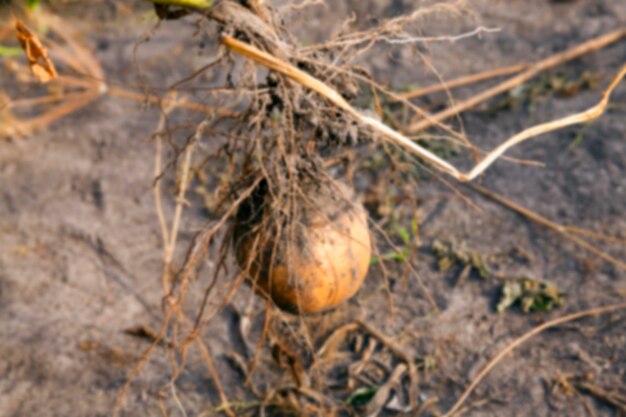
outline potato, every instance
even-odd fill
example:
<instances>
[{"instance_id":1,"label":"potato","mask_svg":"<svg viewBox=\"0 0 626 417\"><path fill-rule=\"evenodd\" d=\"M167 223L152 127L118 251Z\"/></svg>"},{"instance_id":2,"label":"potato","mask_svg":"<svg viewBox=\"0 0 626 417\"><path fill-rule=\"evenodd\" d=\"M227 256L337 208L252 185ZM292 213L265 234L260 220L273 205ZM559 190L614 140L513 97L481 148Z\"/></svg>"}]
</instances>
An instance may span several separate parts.
<instances>
[{"instance_id":1,"label":"potato","mask_svg":"<svg viewBox=\"0 0 626 417\"><path fill-rule=\"evenodd\" d=\"M239 208L236 218L233 235L235 257L240 267L248 272L250 280L259 293L269 297L281 308L290 312L302 314L321 312L335 307L355 294L363 283L370 263L371 243L365 210L349 187L339 182L328 180L322 183L299 184L300 190L290 198L274 201L267 190L267 184L263 183Z\"/></svg>"}]
</instances>

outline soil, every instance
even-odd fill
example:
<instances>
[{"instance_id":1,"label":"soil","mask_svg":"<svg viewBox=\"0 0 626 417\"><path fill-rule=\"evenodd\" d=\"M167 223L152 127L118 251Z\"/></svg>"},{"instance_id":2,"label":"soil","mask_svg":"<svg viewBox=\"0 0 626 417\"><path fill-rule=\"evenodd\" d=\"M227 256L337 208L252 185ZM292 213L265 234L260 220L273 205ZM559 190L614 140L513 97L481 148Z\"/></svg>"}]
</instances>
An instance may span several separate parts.
<instances>
[{"instance_id":1,"label":"soil","mask_svg":"<svg viewBox=\"0 0 626 417\"><path fill-rule=\"evenodd\" d=\"M26 139L0 142L0 416L109 416L129 372L150 341L127 333L130 328L158 329L162 316L162 245L152 192L154 151L150 136L158 124L158 112L137 103L106 97ZM412 358L432 358L435 365L419 371L418 403L437 402L424 415L447 411L488 360L517 336L548 319L589 308L625 300L626 273L554 233L447 179L426 174L412 194L418 200L419 249L412 260L417 272L404 279L403 269L391 266L387 281L394 305L392 316L380 268L372 267L366 283L357 296L333 312L299 320L286 316L285 321L309 325L314 345L340 325L359 318L397 341ZM421 64L419 52L426 56L444 79L521 62L531 62L626 24L626 3L621 0L521 1L498 2L475 0L471 16L430 15L422 24L427 35L462 33L479 25L502 28L496 33L399 52L385 44L375 48L361 60L378 81L398 89L436 82L438 77ZM510 156L543 162L543 168L500 161L479 179L480 184L556 222L626 238L626 88L616 89L610 109L595 123L541 136L511 151ZM500 362L465 405L466 416L550 416L621 415L617 405L581 389L577 395L555 388L554 380L574 375L607 391L623 391L626 384L626 315L624 311L571 323L540 334ZM564 97L547 90L516 106L505 95L462 115L456 122L478 146L489 149L525 127L588 108L598 101L603 87L626 60L626 44L622 41L549 72L575 81L586 71L599 77L599 85ZM173 392L167 384L172 373L166 350L158 347L130 388L121 415L160 415L158 399L166 385L168 415L207 415L219 403L216 388L197 353L192 352ZM459 280L460 270L439 271L431 246L436 239L462 242L482 255L499 277L531 276L556 284L565 295L564 306L547 313L523 314L519 309L495 312L503 281L496 278ZM234 401L255 400L232 358L251 356L265 305L243 286L231 303L210 322L204 333L227 395ZM160 86L176 82L210 60L215 40L194 38L193 19L167 22L137 51L144 82ZM305 45L324 39L355 11L358 27L414 8L417 1L352 0L311 7L288 22ZM126 17L86 28L85 39L93 47L110 80L137 85L133 53L135 43L153 27L152 23ZM263 393L292 379L264 348L254 382ZM209 220L196 195L182 220L177 263L196 232ZM217 251L213 248L185 306L193 314L216 265ZM378 181L392 189L382 174L361 170L353 181L363 198ZM455 100L470 96L490 83L454 91ZM434 110L445 102L445 93L423 102ZM608 252L624 261L624 250L606 245ZM207 75L207 83L219 83L224 74ZM0 69L2 87L15 91ZM172 217L174 197L167 200L166 215ZM462 166L468 160L457 156L451 161ZM436 304L437 313L425 293L425 287ZM175 188L170 179L166 191Z\"/></svg>"}]
</instances>

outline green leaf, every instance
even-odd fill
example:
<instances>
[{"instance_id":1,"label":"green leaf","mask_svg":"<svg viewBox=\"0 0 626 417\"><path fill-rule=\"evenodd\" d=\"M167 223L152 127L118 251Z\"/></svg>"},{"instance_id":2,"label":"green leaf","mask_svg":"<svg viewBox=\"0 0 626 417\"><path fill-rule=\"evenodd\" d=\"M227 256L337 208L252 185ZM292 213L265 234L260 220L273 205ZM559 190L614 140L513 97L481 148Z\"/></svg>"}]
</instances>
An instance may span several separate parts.
<instances>
[{"instance_id":1,"label":"green leaf","mask_svg":"<svg viewBox=\"0 0 626 417\"><path fill-rule=\"evenodd\" d=\"M406 261L409 255L409 248L405 248L401 251L395 251L384 254L382 257L385 260L391 260L399 262L403 262Z\"/></svg>"},{"instance_id":2,"label":"green leaf","mask_svg":"<svg viewBox=\"0 0 626 417\"><path fill-rule=\"evenodd\" d=\"M23 54L23 50L21 48L17 47L8 47L0 45L0 56L4 57L8 57L19 56Z\"/></svg>"},{"instance_id":3,"label":"green leaf","mask_svg":"<svg viewBox=\"0 0 626 417\"><path fill-rule=\"evenodd\" d=\"M373 256L370 260L370 265L377 265L381 261L389 260L390 261L403 262L407 260L410 254L409 248L405 248L400 251L394 251L388 252L379 256Z\"/></svg>"},{"instance_id":4,"label":"green leaf","mask_svg":"<svg viewBox=\"0 0 626 417\"><path fill-rule=\"evenodd\" d=\"M397 232L399 236L402 240L404 244L409 244L411 240L411 235L409 231L404 228L399 228Z\"/></svg>"},{"instance_id":5,"label":"green leaf","mask_svg":"<svg viewBox=\"0 0 626 417\"><path fill-rule=\"evenodd\" d=\"M38 0L26 0L26 4L27 8L32 10L33 9L37 8L40 5L40 1Z\"/></svg>"},{"instance_id":6,"label":"green leaf","mask_svg":"<svg viewBox=\"0 0 626 417\"><path fill-rule=\"evenodd\" d=\"M363 387L355 390L346 400L346 404L354 406L362 406L367 404L373 398L377 391L377 388L373 387Z\"/></svg>"},{"instance_id":7,"label":"green leaf","mask_svg":"<svg viewBox=\"0 0 626 417\"><path fill-rule=\"evenodd\" d=\"M147 0L153 3L164 5L183 7L193 8L194 9L205 10L211 8L213 5L213 0Z\"/></svg>"}]
</instances>

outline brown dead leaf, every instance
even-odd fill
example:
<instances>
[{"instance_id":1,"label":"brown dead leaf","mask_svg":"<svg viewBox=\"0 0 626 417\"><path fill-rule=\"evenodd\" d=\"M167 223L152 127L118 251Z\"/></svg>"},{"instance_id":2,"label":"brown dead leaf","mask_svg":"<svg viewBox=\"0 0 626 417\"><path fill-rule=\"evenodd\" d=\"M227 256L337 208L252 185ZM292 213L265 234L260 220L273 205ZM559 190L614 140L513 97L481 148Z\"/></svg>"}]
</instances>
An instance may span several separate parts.
<instances>
[{"instance_id":1,"label":"brown dead leaf","mask_svg":"<svg viewBox=\"0 0 626 417\"><path fill-rule=\"evenodd\" d=\"M515 304L519 304L524 313L535 312L546 312L563 305L564 301L564 295L555 284L526 277L521 277L509 280L503 285L500 299L496 308L498 312L502 312Z\"/></svg>"},{"instance_id":2,"label":"brown dead leaf","mask_svg":"<svg viewBox=\"0 0 626 417\"><path fill-rule=\"evenodd\" d=\"M52 62L49 58L45 49L39 40L19 19L15 19L15 23L16 37L25 53L29 63L29 67L32 73L40 82L45 83L57 77L58 75Z\"/></svg>"},{"instance_id":3,"label":"brown dead leaf","mask_svg":"<svg viewBox=\"0 0 626 417\"><path fill-rule=\"evenodd\" d=\"M96 340L88 339L78 342L78 348L82 351L88 353L94 353L111 365L119 367L126 367L133 363L137 358L132 355L127 353L121 347L110 347L106 344L100 342Z\"/></svg>"},{"instance_id":4,"label":"brown dead leaf","mask_svg":"<svg viewBox=\"0 0 626 417\"><path fill-rule=\"evenodd\" d=\"M399 385L407 370L407 366L404 364L398 364L388 379L386 383L376 389L367 404L365 414L369 417L375 417L379 415L384 407L387 405L390 399L390 393L394 390L399 390ZM411 407L407 407L408 411L412 409Z\"/></svg>"},{"instance_id":5,"label":"brown dead leaf","mask_svg":"<svg viewBox=\"0 0 626 417\"><path fill-rule=\"evenodd\" d=\"M273 358L280 367L288 369L294 382L298 388L306 387L310 385L309 378L305 371L301 360L297 354L285 344L278 340L274 340L271 349Z\"/></svg>"},{"instance_id":6,"label":"brown dead leaf","mask_svg":"<svg viewBox=\"0 0 626 417\"><path fill-rule=\"evenodd\" d=\"M148 340L153 343L157 343L161 345L172 347L171 343L164 340L158 333L146 326L141 325L133 327L124 330L124 333L132 336Z\"/></svg>"}]
</instances>

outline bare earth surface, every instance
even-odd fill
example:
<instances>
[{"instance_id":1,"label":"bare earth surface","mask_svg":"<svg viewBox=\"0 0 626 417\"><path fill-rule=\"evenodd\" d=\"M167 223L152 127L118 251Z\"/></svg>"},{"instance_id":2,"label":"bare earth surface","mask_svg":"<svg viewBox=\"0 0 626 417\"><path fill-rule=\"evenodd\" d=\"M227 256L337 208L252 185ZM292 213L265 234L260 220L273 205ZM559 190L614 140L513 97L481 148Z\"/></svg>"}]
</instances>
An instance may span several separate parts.
<instances>
[{"instance_id":1,"label":"bare earth surface","mask_svg":"<svg viewBox=\"0 0 626 417\"><path fill-rule=\"evenodd\" d=\"M109 416L129 370L149 343L124 331L141 325L157 329L161 318L161 242L152 193L154 145L148 140L158 121L158 113L133 102L106 97L29 139L0 142L0 417ZM436 368L420 372L419 397L422 403L436 398L439 410L445 412L492 356L516 337L545 320L579 310L623 301L626 296L626 273L547 230L457 184L456 188L474 203L473 207L437 178L427 178L414 193L419 202L421 247L414 264L441 313L435 315L417 280L391 276L395 315L390 317L379 271L374 268L356 299L323 318L327 329L358 316L398 340L412 356L436 358ZM544 162L545 168L500 161L479 180L482 185L552 220L626 238L626 87L617 88L608 113L588 126L570 128L535 139L511 152L511 156ZM626 315L623 311L578 322L542 334L503 360L467 402L466 416L552 416L619 415L618 407L590 394L566 396L551 394L552 381L560 375L592 375L594 385L626 395ZM474 1L474 19L436 16L426 20L426 34L459 34L479 25L502 28L500 32L452 43L433 44L424 50L444 79L521 62L532 62L583 41L626 25L626 4L623 0L523 1L492 2ZM462 116L463 129L476 144L487 150L523 128L590 107L599 100L602 89L626 59L625 40L557 69L573 80L586 71L599 76L599 85L570 96L547 94L528 104L493 111L504 95ZM566 296L564 306L550 313L525 315L515 309L499 314L494 310L502 282L471 277L456 286L459 271L439 272L430 247L434 239L462 241L482 254L499 274L532 276L554 282ZM208 61L212 52L200 47L190 21L166 23L149 42L139 48L139 59L150 81L167 86ZM354 9L361 23L373 17L398 15L420 4L416 1L351 0L327 8L314 6L292 24L304 44L325 39ZM230 399L250 399L242 378L225 359L226 353L243 348L235 330L237 316L251 300L249 290L245 289L208 327L205 334ZM130 28L114 24L87 32L86 37L111 79L133 83L132 47L151 24ZM380 82L397 89L437 82L412 53L394 54L381 47L362 62ZM122 415L143 416L160 415L155 398L172 373L164 349L153 356L130 389ZM216 387L194 353L177 385L177 395L188 416L195 416L217 404ZM207 217L195 207L184 216L179 247L183 249ZM260 387L289 377L268 358L259 365ZM453 92L457 101L479 91L490 83ZM195 300L210 277L211 258L196 287ZM608 252L624 262L624 252L608 246ZM430 98L434 108L446 100L443 94ZM373 176L354 179L365 190ZM263 303L256 301L253 312L262 315ZM170 215L174 204L169 198L165 214ZM169 415L183 415L172 405Z\"/></svg>"}]
</instances>

